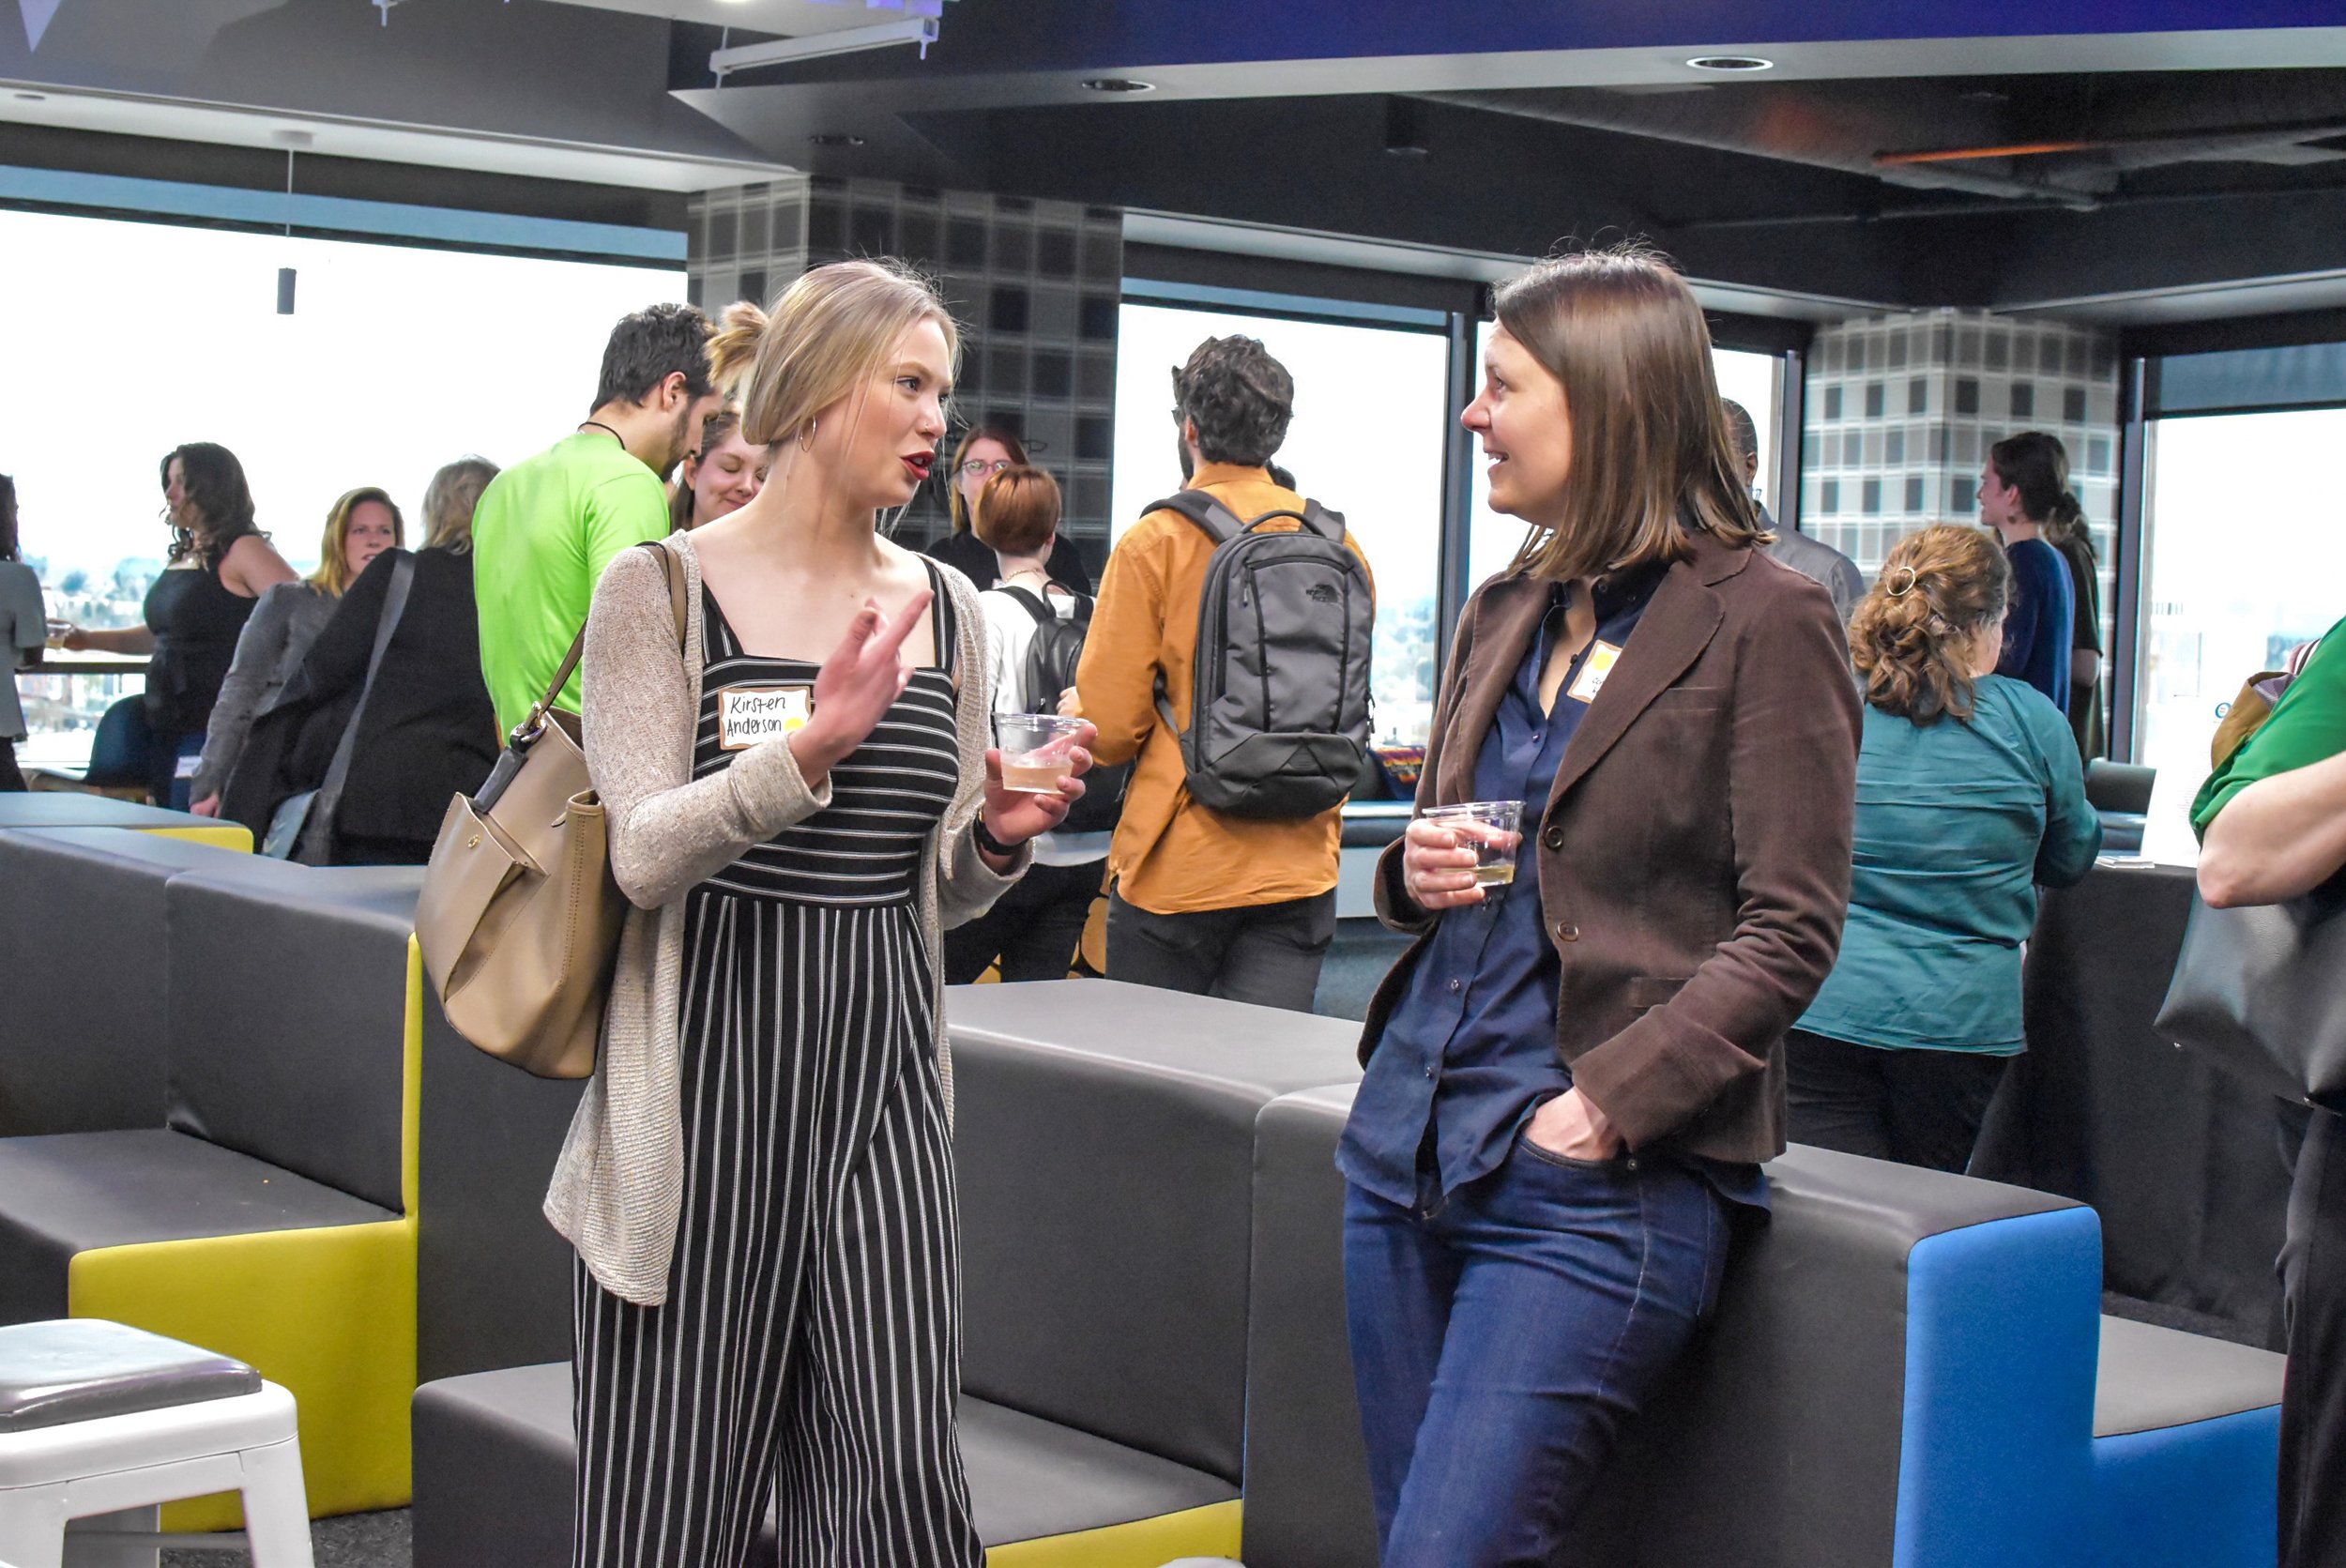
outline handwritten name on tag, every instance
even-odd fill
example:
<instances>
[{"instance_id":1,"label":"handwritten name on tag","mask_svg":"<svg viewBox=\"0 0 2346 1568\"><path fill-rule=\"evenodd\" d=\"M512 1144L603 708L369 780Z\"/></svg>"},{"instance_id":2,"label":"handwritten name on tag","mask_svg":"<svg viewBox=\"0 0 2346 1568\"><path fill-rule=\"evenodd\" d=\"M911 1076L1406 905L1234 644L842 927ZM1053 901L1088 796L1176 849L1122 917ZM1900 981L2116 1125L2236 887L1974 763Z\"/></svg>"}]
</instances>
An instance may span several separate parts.
<instances>
[{"instance_id":1,"label":"handwritten name on tag","mask_svg":"<svg viewBox=\"0 0 2346 1568\"><path fill-rule=\"evenodd\" d=\"M1569 697L1585 704L1594 701L1622 652L1621 647L1603 641L1596 641L1586 656L1580 671L1568 692Z\"/></svg>"},{"instance_id":2,"label":"handwritten name on tag","mask_svg":"<svg viewBox=\"0 0 2346 1568\"><path fill-rule=\"evenodd\" d=\"M773 738L785 737L805 726L811 714L811 688L806 686L735 687L722 692L719 712L719 741L722 751L739 751Z\"/></svg>"}]
</instances>

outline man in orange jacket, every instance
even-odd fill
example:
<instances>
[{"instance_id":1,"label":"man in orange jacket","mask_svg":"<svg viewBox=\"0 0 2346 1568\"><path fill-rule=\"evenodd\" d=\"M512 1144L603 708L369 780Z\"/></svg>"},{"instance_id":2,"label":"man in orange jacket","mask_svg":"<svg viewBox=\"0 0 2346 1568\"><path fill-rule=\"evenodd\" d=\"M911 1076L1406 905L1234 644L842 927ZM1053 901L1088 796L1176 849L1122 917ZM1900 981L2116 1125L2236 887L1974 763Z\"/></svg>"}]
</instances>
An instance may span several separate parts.
<instances>
[{"instance_id":1,"label":"man in orange jacket","mask_svg":"<svg viewBox=\"0 0 2346 1568\"><path fill-rule=\"evenodd\" d=\"M1188 794L1179 727L1166 727L1155 705L1160 684L1181 727L1189 724L1201 597L1214 542L1188 518L1162 508L1146 515L1120 540L1107 564L1078 670L1075 705L1099 731L1091 751L1101 766L1137 760L1112 844L1107 965L1109 978L1297 1010L1309 1010L1322 960L1334 932L1341 808L1290 820L1238 818L1198 805ZM1273 480L1266 465L1284 441L1293 412L1293 378L1257 340L1233 335L1202 343L1173 377L1188 488L1207 490L1242 519L1303 505L1300 495ZM1292 519L1265 525L1292 530Z\"/></svg>"}]
</instances>

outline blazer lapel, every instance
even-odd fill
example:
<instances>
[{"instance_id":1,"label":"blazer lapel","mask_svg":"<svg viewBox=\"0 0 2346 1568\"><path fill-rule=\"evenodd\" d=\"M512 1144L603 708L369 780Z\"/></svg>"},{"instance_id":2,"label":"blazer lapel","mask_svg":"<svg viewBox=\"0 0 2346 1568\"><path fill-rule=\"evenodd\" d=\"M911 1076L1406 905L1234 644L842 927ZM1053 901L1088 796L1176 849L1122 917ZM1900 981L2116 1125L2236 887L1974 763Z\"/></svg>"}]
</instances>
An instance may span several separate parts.
<instances>
[{"instance_id":1,"label":"blazer lapel","mask_svg":"<svg viewBox=\"0 0 2346 1568\"><path fill-rule=\"evenodd\" d=\"M1444 727L1434 803L1455 803L1473 799L1473 781L1483 744L1495 720L1497 709L1526 653L1549 603L1551 586L1546 580L1523 576L1502 579L1486 588L1478 613L1476 635L1466 667L1461 671L1462 695L1454 721Z\"/></svg>"},{"instance_id":2,"label":"blazer lapel","mask_svg":"<svg viewBox=\"0 0 2346 1568\"><path fill-rule=\"evenodd\" d=\"M1723 620L1724 608L1696 563L1679 562L1668 571L1632 634L1620 662L1607 680L1569 742L1549 795L1550 809L1601 759L1640 713L1679 678L1699 658Z\"/></svg>"}]
</instances>

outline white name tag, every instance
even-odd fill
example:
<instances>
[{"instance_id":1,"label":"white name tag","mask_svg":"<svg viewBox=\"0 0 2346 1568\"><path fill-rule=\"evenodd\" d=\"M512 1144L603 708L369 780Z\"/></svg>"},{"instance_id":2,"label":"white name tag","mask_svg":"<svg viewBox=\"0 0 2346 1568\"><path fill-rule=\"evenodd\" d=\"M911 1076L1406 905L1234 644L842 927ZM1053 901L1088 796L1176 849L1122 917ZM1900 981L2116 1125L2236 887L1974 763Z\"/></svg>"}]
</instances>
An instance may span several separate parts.
<instances>
[{"instance_id":1,"label":"white name tag","mask_svg":"<svg viewBox=\"0 0 2346 1568\"><path fill-rule=\"evenodd\" d=\"M794 686L728 688L722 692L719 713L719 741L722 751L740 751L775 737L784 737L805 726L811 714L811 687Z\"/></svg>"},{"instance_id":2,"label":"white name tag","mask_svg":"<svg viewBox=\"0 0 2346 1568\"><path fill-rule=\"evenodd\" d=\"M1568 695L1577 701L1586 704L1594 701L1622 652L1620 647L1597 640L1589 650L1578 675L1569 689Z\"/></svg>"}]
</instances>

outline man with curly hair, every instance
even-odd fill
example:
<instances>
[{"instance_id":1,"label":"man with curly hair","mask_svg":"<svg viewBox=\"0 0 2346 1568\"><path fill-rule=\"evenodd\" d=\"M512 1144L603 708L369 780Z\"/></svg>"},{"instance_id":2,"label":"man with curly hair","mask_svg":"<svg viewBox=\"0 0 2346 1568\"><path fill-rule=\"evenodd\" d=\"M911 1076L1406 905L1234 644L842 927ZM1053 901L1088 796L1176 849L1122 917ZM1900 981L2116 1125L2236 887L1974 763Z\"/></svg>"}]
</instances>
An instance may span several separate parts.
<instances>
[{"instance_id":1,"label":"man with curly hair","mask_svg":"<svg viewBox=\"0 0 2346 1568\"><path fill-rule=\"evenodd\" d=\"M1078 671L1075 706L1099 729L1093 754L1102 766L1137 760L1112 845L1107 968L1112 979L1296 1010L1308 1010L1333 934L1341 829L1340 807L1298 819L1237 818L1199 805L1188 793L1179 727L1163 723L1157 700L1161 692L1180 726L1189 723L1201 601L1214 541L1181 512L1160 508L1145 516L1120 540L1107 564ZM1186 487L1210 492L1241 519L1302 506L1301 495L1274 480L1268 464L1284 441L1293 414L1293 378L1257 339L1237 335L1206 341L1173 375ZM1284 518L1264 526L1290 530L1299 525Z\"/></svg>"}]
</instances>

